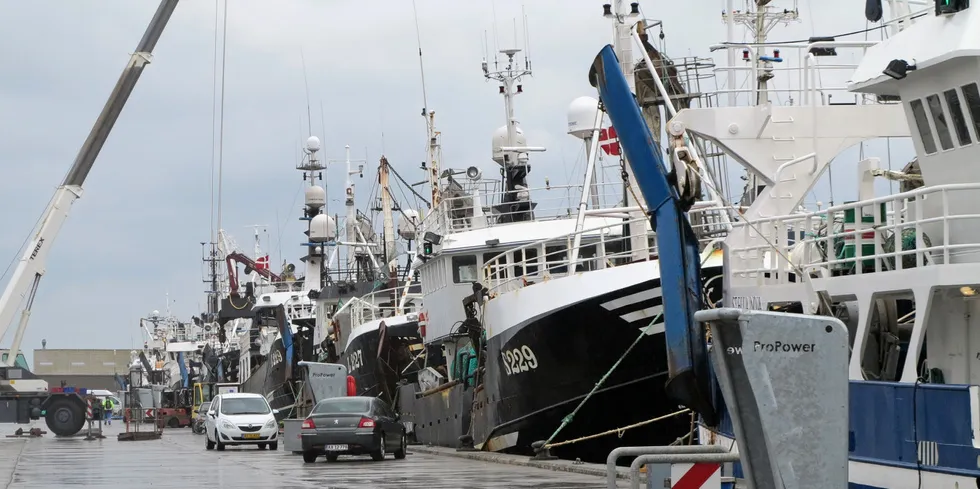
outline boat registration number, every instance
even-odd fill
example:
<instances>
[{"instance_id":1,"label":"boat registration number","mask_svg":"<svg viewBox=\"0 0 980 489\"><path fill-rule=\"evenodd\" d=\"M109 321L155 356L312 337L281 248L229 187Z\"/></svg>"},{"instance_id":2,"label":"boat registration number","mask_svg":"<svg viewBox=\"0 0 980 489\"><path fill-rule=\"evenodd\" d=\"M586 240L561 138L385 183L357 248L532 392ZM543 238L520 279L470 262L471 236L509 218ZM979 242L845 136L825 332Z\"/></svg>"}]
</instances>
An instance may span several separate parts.
<instances>
[{"instance_id":1,"label":"boat registration number","mask_svg":"<svg viewBox=\"0 0 980 489\"><path fill-rule=\"evenodd\" d=\"M325 448L326 451L344 451L348 450L348 445L344 444L333 444L329 445L326 445Z\"/></svg>"},{"instance_id":2,"label":"boat registration number","mask_svg":"<svg viewBox=\"0 0 980 489\"><path fill-rule=\"evenodd\" d=\"M260 434L256 433L247 433L243 434L243 439L256 439L260 438Z\"/></svg>"}]
</instances>

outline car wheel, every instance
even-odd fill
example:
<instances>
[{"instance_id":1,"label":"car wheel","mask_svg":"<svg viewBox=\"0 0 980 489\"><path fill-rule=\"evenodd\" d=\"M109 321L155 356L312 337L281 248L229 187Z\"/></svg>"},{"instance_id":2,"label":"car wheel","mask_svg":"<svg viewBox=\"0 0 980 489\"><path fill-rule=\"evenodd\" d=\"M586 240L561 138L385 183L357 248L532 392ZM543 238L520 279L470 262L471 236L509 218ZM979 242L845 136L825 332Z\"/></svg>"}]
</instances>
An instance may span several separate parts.
<instances>
[{"instance_id":1,"label":"car wheel","mask_svg":"<svg viewBox=\"0 0 980 489\"><path fill-rule=\"evenodd\" d=\"M318 457L318 453L316 452L310 451L306 451L304 452L303 453L303 459L305 463L314 463ZM329 461L329 457L328 455L328 459Z\"/></svg>"},{"instance_id":2,"label":"car wheel","mask_svg":"<svg viewBox=\"0 0 980 489\"><path fill-rule=\"evenodd\" d=\"M215 430L214 436L217 450L222 451L226 450L225 449L225 444L221 443L220 440L218 433Z\"/></svg>"},{"instance_id":3,"label":"car wheel","mask_svg":"<svg viewBox=\"0 0 980 489\"><path fill-rule=\"evenodd\" d=\"M268 446L270 451L277 451L278 449L278 442L270 442Z\"/></svg>"},{"instance_id":4,"label":"car wheel","mask_svg":"<svg viewBox=\"0 0 980 489\"><path fill-rule=\"evenodd\" d=\"M327 454L326 457L327 461L330 462L335 462L338 460L339 456L338 454Z\"/></svg>"},{"instance_id":5,"label":"car wheel","mask_svg":"<svg viewBox=\"0 0 980 489\"><path fill-rule=\"evenodd\" d=\"M401 436L399 448L394 452L394 459L404 459L407 454L407 438L404 432Z\"/></svg>"},{"instance_id":6,"label":"car wheel","mask_svg":"<svg viewBox=\"0 0 980 489\"><path fill-rule=\"evenodd\" d=\"M266 448L266 444L264 443L260 443L257 445L259 450L265 450Z\"/></svg>"},{"instance_id":7,"label":"car wheel","mask_svg":"<svg viewBox=\"0 0 980 489\"><path fill-rule=\"evenodd\" d=\"M381 432L380 439L379 448L371 454L373 461L381 461L385 459L386 453L386 447L385 434Z\"/></svg>"}]
</instances>

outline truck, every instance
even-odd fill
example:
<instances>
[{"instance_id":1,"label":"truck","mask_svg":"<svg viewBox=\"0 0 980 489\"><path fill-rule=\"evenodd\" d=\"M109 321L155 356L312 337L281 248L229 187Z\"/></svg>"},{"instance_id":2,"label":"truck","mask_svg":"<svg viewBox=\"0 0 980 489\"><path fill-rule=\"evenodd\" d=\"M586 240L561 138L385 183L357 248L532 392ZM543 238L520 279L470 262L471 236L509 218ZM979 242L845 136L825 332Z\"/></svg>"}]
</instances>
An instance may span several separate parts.
<instances>
[{"instance_id":1,"label":"truck","mask_svg":"<svg viewBox=\"0 0 980 489\"><path fill-rule=\"evenodd\" d=\"M15 363L29 318L40 280L45 273L46 260L52 245L68 215L72 204L82 195L82 186L116 121L146 65L150 63L154 49L179 0L162 0L143 36L129 60L103 109L78 153L72 166L42 215L39 228L26 247L0 298L0 340L7 333L21 304L25 304L21 311L7 360L0 368L0 421L26 424L43 416L50 431L61 436L70 436L78 433L84 426L88 404L86 390L72 387L49 388L47 382Z\"/></svg>"}]
</instances>

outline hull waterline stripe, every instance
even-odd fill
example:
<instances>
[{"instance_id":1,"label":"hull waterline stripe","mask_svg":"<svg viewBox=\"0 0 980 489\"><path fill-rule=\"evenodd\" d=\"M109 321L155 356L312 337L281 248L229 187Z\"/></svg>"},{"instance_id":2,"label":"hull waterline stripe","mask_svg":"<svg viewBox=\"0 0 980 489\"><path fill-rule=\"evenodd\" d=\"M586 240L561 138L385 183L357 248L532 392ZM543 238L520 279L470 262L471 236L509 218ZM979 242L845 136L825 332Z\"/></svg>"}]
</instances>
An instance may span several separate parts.
<instances>
[{"instance_id":1,"label":"hull waterline stripe","mask_svg":"<svg viewBox=\"0 0 980 489\"><path fill-rule=\"evenodd\" d=\"M629 295L601 304L602 307L610 311L624 307L634 303L661 297L661 287L656 287L652 289L643 291Z\"/></svg>"}]
</instances>

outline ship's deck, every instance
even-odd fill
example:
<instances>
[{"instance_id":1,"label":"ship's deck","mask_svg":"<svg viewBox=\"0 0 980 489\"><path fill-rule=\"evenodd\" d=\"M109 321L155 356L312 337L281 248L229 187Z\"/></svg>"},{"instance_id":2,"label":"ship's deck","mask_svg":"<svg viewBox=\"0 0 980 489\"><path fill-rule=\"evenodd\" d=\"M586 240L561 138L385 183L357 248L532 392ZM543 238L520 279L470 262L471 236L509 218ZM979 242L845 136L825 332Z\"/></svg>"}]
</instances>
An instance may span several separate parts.
<instances>
[{"instance_id":1,"label":"ship's deck","mask_svg":"<svg viewBox=\"0 0 980 489\"><path fill-rule=\"evenodd\" d=\"M58 438L49 433L37 438L6 438L20 426L0 423L0 489L69 487L128 488L138 487L171 488L206 487L244 489L251 488L403 488L422 487L427 489L446 488L605 488L603 477L455 457L410 450L406 460L396 460L391 457L382 462L374 462L368 457L342 457L337 463L327 463L322 457L316 464L305 464L300 456L284 452L281 445L278 452L261 451L254 447L230 447L222 452L205 450L203 435L194 435L189 428L165 429L161 440L117 442L116 435L126 429L118 422L104 429L105 439L88 441L82 437Z\"/></svg>"}]
</instances>

